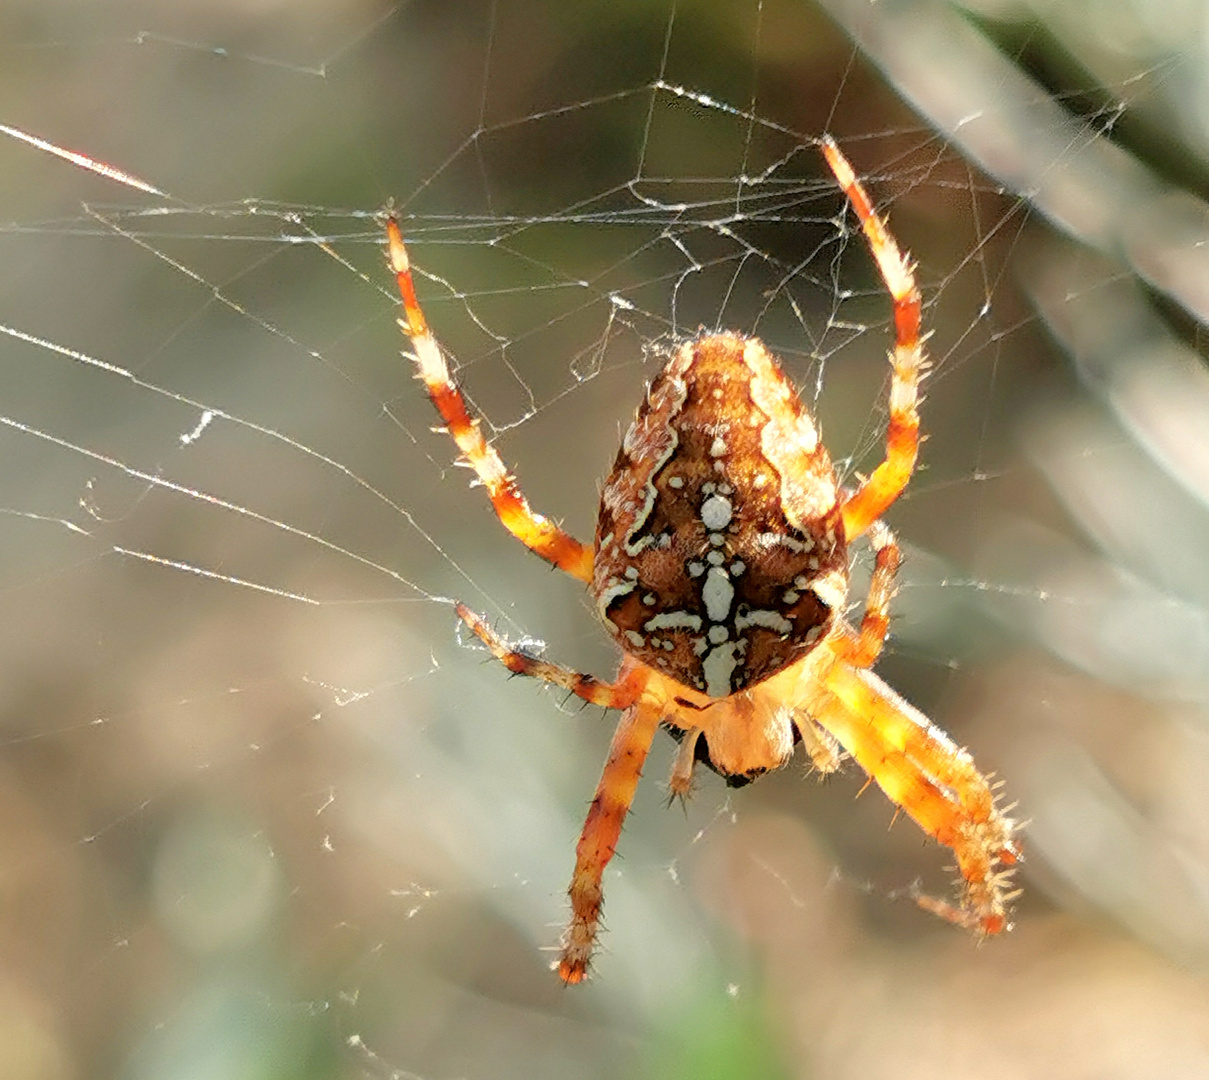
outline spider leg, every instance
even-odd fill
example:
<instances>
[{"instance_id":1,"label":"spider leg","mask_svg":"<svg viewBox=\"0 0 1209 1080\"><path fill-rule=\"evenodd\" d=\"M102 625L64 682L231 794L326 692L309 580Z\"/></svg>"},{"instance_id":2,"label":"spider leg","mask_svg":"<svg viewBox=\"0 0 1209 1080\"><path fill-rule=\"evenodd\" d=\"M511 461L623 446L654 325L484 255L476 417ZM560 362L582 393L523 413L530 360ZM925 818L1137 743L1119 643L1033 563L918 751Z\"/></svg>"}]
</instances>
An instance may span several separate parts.
<instances>
[{"instance_id":1,"label":"spider leg","mask_svg":"<svg viewBox=\"0 0 1209 1080\"><path fill-rule=\"evenodd\" d=\"M889 630L889 604L894 594L894 582L901 560L901 551L891 530L879 520L870 525L870 543L875 553L875 562L859 632L856 636L848 632L836 639L839 654L844 662L857 668L870 668L875 663L883 648Z\"/></svg>"},{"instance_id":2,"label":"spider leg","mask_svg":"<svg viewBox=\"0 0 1209 1080\"><path fill-rule=\"evenodd\" d=\"M919 444L918 386L928 367L920 331L922 302L909 259L901 252L884 219L876 213L873 204L850 164L830 137L823 137L821 151L859 219L882 278L893 299L896 341L890 360L892 366L886 458L846 501L842 509L846 532L849 541L862 534L882 514L903 490L914 470Z\"/></svg>"},{"instance_id":3,"label":"spider leg","mask_svg":"<svg viewBox=\"0 0 1209 1080\"><path fill-rule=\"evenodd\" d=\"M407 253L397 222L391 216L387 224L391 268L396 275L405 315L400 324L411 340L419 377L423 382L449 433L487 490L495 511L501 522L512 534L534 552L568 574L585 582L591 582L594 551L530 508L514 476L508 472L494 448L484 438L479 420L470 415L466 402L453 380L439 346L427 325L416 295Z\"/></svg>"},{"instance_id":4,"label":"spider leg","mask_svg":"<svg viewBox=\"0 0 1209 1080\"><path fill-rule=\"evenodd\" d=\"M923 908L960 925L990 936L1008 929L1008 908L1015 894L1008 891L1013 865L1020 859L1020 850L1013 837L1014 823L996 807L994 793L968 754L870 672L838 662L823 675L824 688L809 702L809 713L825 728L832 733L878 786L927 833L952 850L965 885L958 905L926 896L916 898Z\"/></svg>"},{"instance_id":5,"label":"spider leg","mask_svg":"<svg viewBox=\"0 0 1209 1080\"><path fill-rule=\"evenodd\" d=\"M668 783L669 801L677 798L684 799L691 793L693 772L695 764L697 744L702 734L702 728L690 728L685 731L677 751Z\"/></svg>"},{"instance_id":6,"label":"spider leg","mask_svg":"<svg viewBox=\"0 0 1209 1080\"><path fill-rule=\"evenodd\" d=\"M624 662L616 682L611 684L544 661L509 647L478 615L458 603L456 612L499 661L515 673L536 677L563 687L589 703L624 710L612 741L609 754L577 846L577 861L569 892L573 915L565 936L557 972L567 984L584 980L597 935L603 898L603 872L614 853L624 819L631 804L643 766L664 711L657 703L638 701L653 673L638 662Z\"/></svg>"},{"instance_id":7,"label":"spider leg","mask_svg":"<svg viewBox=\"0 0 1209 1080\"><path fill-rule=\"evenodd\" d=\"M514 673L534 677L564 688L585 701L608 708L627 708L637 699L646 681L645 669L640 666L626 670L624 666L615 684L604 682L591 675L576 672L512 648L488 626L480 616L460 603L454 606L458 615L501 663Z\"/></svg>"},{"instance_id":8,"label":"spider leg","mask_svg":"<svg viewBox=\"0 0 1209 1080\"><path fill-rule=\"evenodd\" d=\"M572 919L567 929L557 970L561 978L569 985L585 979L597 934L602 903L602 881L604 869L613 856L623 823L633 799L643 766L661 719L660 711L641 701L626 709L614 734L608 757L578 843L576 864L569 891L572 909Z\"/></svg>"},{"instance_id":9,"label":"spider leg","mask_svg":"<svg viewBox=\"0 0 1209 1080\"><path fill-rule=\"evenodd\" d=\"M807 753L811 759L814 770L825 776L838 771L842 760L842 749L833 735L804 710L795 709L792 716L793 723L801 738Z\"/></svg>"}]
</instances>

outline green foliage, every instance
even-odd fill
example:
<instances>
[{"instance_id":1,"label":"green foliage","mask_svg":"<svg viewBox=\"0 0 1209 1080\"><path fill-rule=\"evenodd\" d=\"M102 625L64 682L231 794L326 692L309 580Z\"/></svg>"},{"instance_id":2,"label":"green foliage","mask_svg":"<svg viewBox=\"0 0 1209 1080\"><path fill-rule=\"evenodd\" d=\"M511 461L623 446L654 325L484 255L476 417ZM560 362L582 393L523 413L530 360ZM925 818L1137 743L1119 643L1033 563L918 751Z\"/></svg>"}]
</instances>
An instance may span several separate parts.
<instances>
[{"instance_id":1,"label":"green foliage","mask_svg":"<svg viewBox=\"0 0 1209 1080\"><path fill-rule=\"evenodd\" d=\"M781 1034L770 1016L766 997L759 989L741 988L736 992L711 980L697 997L681 1003L680 1008L655 1039L647 1061L639 1075L648 1080L784 1080L791 1074L787 1068Z\"/></svg>"}]
</instances>

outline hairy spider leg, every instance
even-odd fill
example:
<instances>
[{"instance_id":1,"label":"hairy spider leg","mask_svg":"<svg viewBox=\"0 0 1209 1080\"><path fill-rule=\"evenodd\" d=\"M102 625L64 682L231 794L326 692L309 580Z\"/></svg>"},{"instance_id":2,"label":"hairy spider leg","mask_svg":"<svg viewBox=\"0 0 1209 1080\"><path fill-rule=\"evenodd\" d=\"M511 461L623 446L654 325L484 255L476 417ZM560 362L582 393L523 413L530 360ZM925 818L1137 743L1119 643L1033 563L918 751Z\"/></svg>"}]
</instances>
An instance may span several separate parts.
<instances>
[{"instance_id":1,"label":"hairy spider leg","mask_svg":"<svg viewBox=\"0 0 1209 1080\"><path fill-rule=\"evenodd\" d=\"M894 595L894 583L901 560L901 552L893 533L883 522L875 521L869 528L870 543L875 553L875 561L859 631L855 632L842 623L832 633L827 647L845 663L858 668L871 668L882 651L889 630L889 604ZM837 771L842 761L842 748L832 733L822 726L805 709L794 709L793 721L816 770L824 775Z\"/></svg>"},{"instance_id":2,"label":"hairy spider leg","mask_svg":"<svg viewBox=\"0 0 1209 1080\"><path fill-rule=\"evenodd\" d=\"M846 501L842 509L847 539L852 540L867 530L884 512L904 489L915 467L919 445L918 387L928 368L920 332L922 302L910 261L901 251L845 156L829 136L822 138L821 149L831 169L857 215L877 266L893 301L896 344L890 358L892 377L889 398L886 458Z\"/></svg>"},{"instance_id":3,"label":"hairy spider leg","mask_svg":"<svg viewBox=\"0 0 1209 1080\"><path fill-rule=\"evenodd\" d=\"M614 854L624 820L632 802L646 757L665 712L658 700L639 700L655 672L639 662L625 659L616 682L611 685L510 648L481 618L459 603L457 613L503 665L515 673L535 677L564 688L590 703L624 710L612 740L610 751L578 841L576 865L569 890L573 917L566 931L557 972L566 983L577 983L585 979L598 930L603 899L603 872Z\"/></svg>"},{"instance_id":4,"label":"hairy spider leg","mask_svg":"<svg viewBox=\"0 0 1209 1080\"><path fill-rule=\"evenodd\" d=\"M956 924L989 935L1008 929L1007 906L1016 894L1008 891L1011 872L1021 853L1012 836L1014 823L996 808L992 790L967 753L868 670L880 654L888 629L888 607L901 554L892 534L878 519L905 487L913 471L919 449L918 387L928 368L920 332L922 302L910 262L897 245L852 168L831 138L823 137L822 152L857 215L894 306L895 347L889 358L892 366L886 458L845 502L842 511L849 540L868 530L877 557L859 634L841 627L825 645L836 659L814 669L824 688L813 691L806 710L816 723L831 733L883 791L930 835L953 850L965 885L960 907L928 896L916 897L921 907Z\"/></svg>"},{"instance_id":5,"label":"hairy spider leg","mask_svg":"<svg viewBox=\"0 0 1209 1080\"><path fill-rule=\"evenodd\" d=\"M512 648L488 626L482 618L459 602L454 606L460 618L490 650L494 657L513 673L537 678L561 687L587 702L607 708L624 709L636 700L646 683L646 669L642 666L628 670L623 669L616 682L608 683L588 674L580 673L540 659L529 654Z\"/></svg>"},{"instance_id":6,"label":"hairy spider leg","mask_svg":"<svg viewBox=\"0 0 1209 1080\"><path fill-rule=\"evenodd\" d=\"M572 909L572 919L565 936L557 969L560 977L568 984L580 983L586 976L598 931L603 896L602 887L603 872L614 854L624 820L634 797L646 758L661 721L661 713L649 703L640 701L625 710L614 734L607 759L577 845L576 864L569 892Z\"/></svg>"},{"instance_id":7,"label":"hairy spider leg","mask_svg":"<svg viewBox=\"0 0 1209 1080\"><path fill-rule=\"evenodd\" d=\"M464 456L486 488L498 518L507 530L534 552L570 575L588 583L592 581L594 551L530 508L514 476L506 468L494 448L483 437L480 420L471 416L464 398L452 378L441 350L426 322L415 292L407 251L397 221L391 216L386 222L391 267L396 276L405 316L399 323L411 340L418 374L451 435Z\"/></svg>"},{"instance_id":8,"label":"hairy spider leg","mask_svg":"<svg viewBox=\"0 0 1209 1080\"><path fill-rule=\"evenodd\" d=\"M668 786L669 801L680 798L683 802L691 792L697 745L703 732L701 728L693 727L685 730L673 762L673 766L669 777Z\"/></svg>"},{"instance_id":9,"label":"hairy spider leg","mask_svg":"<svg viewBox=\"0 0 1209 1080\"><path fill-rule=\"evenodd\" d=\"M844 662L859 668L871 668L880 655L889 631L889 605L895 593L894 583L901 560L901 551L892 531L880 521L874 521L869 528L870 543L875 553L874 568L870 580L865 607L858 634L845 633L838 639L842 646L841 655Z\"/></svg>"},{"instance_id":10,"label":"hairy spider leg","mask_svg":"<svg viewBox=\"0 0 1209 1080\"><path fill-rule=\"evenodd\" d=\"M921 907L956 924L990 936L1008 929L1008 905L1016 894L1008 891L1012 867L1021 856L1012 834L1015 823L998 809L993 791L968 754L871 672L851 667L838 660L822 673L822 686L811 689L806 707L813 719L833 735L875 783L927 833L953 851L965 886L959 906L927 896L916 897Z\"/></svg>"}]
</instances>

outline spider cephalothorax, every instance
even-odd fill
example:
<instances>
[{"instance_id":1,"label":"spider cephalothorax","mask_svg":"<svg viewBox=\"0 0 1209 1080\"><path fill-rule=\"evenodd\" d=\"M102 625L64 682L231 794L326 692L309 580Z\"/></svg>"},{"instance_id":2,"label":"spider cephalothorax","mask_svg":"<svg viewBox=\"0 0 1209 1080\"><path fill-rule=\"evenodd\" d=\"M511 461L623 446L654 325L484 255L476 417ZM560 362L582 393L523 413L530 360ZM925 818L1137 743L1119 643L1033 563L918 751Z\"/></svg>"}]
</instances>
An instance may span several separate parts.
<instances>
[{"instance_id":1,"label":"spider cephalothorax","mask_svg":"<svg viewBox=\"0 0 1209 1080\"><path fill-rule=\"evenodd\" d=\"M838 490L830 459L795 391L760 341L734 334L714 334L684 343L655 380L626 437L601 495L592 590L603 622L626 652L715 700L756 684L804 655L820 640L847 594L847 558Z\"/></svg>"},{"instance_id":2,"label":"spider cephalothorax","mask_svg":"<svg viewBox=\"0 0 1209 1080\"><path fill-rule=\"evenodd\" d=\"M624 710L581 835L571 887L572 916L557 968L569 984L585 978L600 921L603 870L611 858L654 735L664 725L680 742L668 787L674 795L689 793L695 761L702 757L722 775L740 781L785 764L799 737L819 772L833 772L845 751L924 831L952 849L964 884L957 904L918 895L922 907L985 936L1007 928L1010 871L1020 856L1013 827L970 757L870 671L884 644L900 550L880 516L908 483L919 448L918 386L927 369L920 332L921 299L910 267L836 144L825 137L821 150L858 217L894 304L895 346L892 352L886 459L852 492L840 488L813 421L775 359L758 340L731 333L705 334L680 346L652 383L603 489L594 548L586 546L531 509L467 408L418 304L404 242L395 219L388 220L389 247L419 376L463 455L481 480L503 525L534 552L588 585L606 627L622 649L621 668L612 683L565 669L507 645L474 613L457 604L457 613L508 669L555 683L589 702ZM848 544L864 535L876 554L864 614L855 628L841 618L848 587Z\"/></svg>"}]
</instances>

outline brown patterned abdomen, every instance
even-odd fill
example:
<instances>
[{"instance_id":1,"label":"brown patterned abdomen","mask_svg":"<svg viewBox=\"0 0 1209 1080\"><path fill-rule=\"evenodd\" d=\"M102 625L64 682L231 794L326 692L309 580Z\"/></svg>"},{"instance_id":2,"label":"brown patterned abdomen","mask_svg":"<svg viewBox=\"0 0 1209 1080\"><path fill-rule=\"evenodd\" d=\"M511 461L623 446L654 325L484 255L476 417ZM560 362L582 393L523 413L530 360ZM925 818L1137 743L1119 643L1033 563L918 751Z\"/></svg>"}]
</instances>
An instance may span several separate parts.
<instances>
[{"instance_id":1,"label":"brown patterned abdomen","mask_svg":"<svg viewBox=\"0 0 1209 1080\"><path fill-rule=\"evenodd\" d=\"M710 697L723 698L765 679L807 653L827 629L847 590L847 556L833 468L810 416L774 358L757 339L719 333L684 343L654 380L604 485L597 529L593 594L604 622L625 652Z\"/></svg>"}]
</instances>

